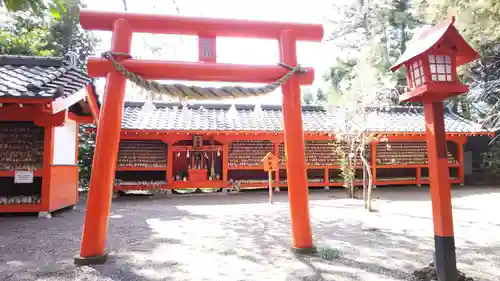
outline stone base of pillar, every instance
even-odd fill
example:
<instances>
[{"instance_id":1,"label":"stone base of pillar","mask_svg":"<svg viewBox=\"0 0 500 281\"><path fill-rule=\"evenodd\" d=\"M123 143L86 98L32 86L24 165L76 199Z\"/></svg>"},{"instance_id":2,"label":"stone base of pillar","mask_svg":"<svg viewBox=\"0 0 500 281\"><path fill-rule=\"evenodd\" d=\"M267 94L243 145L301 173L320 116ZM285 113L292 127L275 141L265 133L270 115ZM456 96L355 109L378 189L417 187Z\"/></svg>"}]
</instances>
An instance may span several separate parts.
<instances>
[{"instance_id":1,"label":"stone base of pillar","mask_svg":"<svg viewBox=\"0 0 500 281\"><path fill-rule=\"evenodd\" d=\"M317 252L317 248L314 246L310 247L312 248L292 248L292 252L296 254L303 255L309 255L313 254Z\"/></svg>"},{"instance_id":2,"label":"stone base of pillar","mask_svg":"<svg viewBox=\"0 0 500 281\"><path fill-rule=\"evenodd\" d=\"M84 257L76 256L74 259L74 264L77 265L81 266L90 265L104 264L107 260L108 255L106 252L105 254L97 256L89 257Z\"/></svg>"}]
</instances>

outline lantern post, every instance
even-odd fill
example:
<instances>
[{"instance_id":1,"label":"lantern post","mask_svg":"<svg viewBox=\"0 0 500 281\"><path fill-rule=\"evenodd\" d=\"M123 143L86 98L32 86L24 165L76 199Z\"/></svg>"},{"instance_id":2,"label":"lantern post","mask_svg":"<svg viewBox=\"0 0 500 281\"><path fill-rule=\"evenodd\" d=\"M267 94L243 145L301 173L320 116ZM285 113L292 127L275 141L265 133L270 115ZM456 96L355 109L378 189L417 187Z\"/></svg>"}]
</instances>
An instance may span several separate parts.
<instances>
[{"instance_id":1,"label":"lantern post","mask_svg":"<svg viewBox=\"0 0 500 281\"><path fill-rule=\"evenodd\" d=\"M428 157L435 244L434 263L439 281L457 281L457 271L451 197L451 187L449 173L446 140L445 134L446 130L446 125L444 121L444 107L443 100L450 97L459 95L468 91L468 87L458 82L456 68L461 65L477 59L478 55L460 35L454 25L455 20L453 16L450 21L445 21L424 31L409 42L408 48L391 70L395 71L404 65L407 73L406 77L410 90L400 96L400 101L420 102L424 104L424 109Z\"/></svg>"}]
</instances>

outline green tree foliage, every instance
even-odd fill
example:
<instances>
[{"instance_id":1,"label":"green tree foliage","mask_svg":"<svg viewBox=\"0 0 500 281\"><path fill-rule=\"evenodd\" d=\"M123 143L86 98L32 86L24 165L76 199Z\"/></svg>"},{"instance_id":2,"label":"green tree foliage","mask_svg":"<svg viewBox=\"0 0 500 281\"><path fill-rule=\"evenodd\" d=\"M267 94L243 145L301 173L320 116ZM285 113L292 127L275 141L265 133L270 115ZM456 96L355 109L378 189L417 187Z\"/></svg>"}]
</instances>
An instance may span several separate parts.
<instances>
[{"instance_id":1,"label":"green tree foliage","mask_svg":"<svg viewBox=\"0 0 500 281\"><path fill-rule=\"evenodd\" d=\"M14 12L26 11L33 14L37 16L43 16L49 13L55 18L58 19L64 14L66 13L66 8L69 3L73 3L73 1L53 0L48 1L44 0L0 0L0 6L4 6L7 10L7 11Z\"/></svg>"},{"instance_id":2,"label":"green tree foliage","mask_svg":"<svg viewBox=\"0 0 500 281\"><path fill-rule=\"evenodd\" d=\"M465 83L469 84L471 89L469 93L449 100L448 105L451 110L465 117L481 122L487 127L496 129L500 127L500 102L500 93L499 89L500 83L498 76L500 72L500 46L499 42L500 36L500 2L496 0L428 0L421 3L420 12L426 21L434 23L447 18L451 15L456 16L456 26L461 34L479 53L481 58L472 63L465 65L459 69L459 78Z\"/></svg>"},{"instance_id":3,"label":"green tree foliage","mask_svg":"<svg viewBox=\"0 0 500 281\"><path fill-rule=\"evenodd\" d=\"M55 54L55 51L47 47L48 43L49 33L47 29L38 27L18 29L14 25L13 27L4 29L0 31L0 54L23 55L50 56Z\"/></svg>"},{"instance_id":4,"label":"green tree foliage","mask_svg":"<svg viewBox=\"0 0 500 281\"><path fill-rule=\"evenodd\" d=\"M78 162L79 168L79 179L81 187L87 187L90 179L92 163L94 154L96 133L95 132L95 128L89 125L80 125L79 132Z\"/></svg>"},{"instance_id":5,"label":"green tree foliage","mask_svg":"<svg viewBox=\"0 0 500 281\"><path fill-rule=\"evenodd\" d=\"M414 0L392 0L391 3L388 17L390 28L389 58L388 62L392 65L404 52L406 50L408 41L410 41L414 34L415 29L425 24L425 20L418 19L418 3ZM406 75L405 71L398 71L396 74L396 80L398 85L406 85Z\"/></svg>"},{"instance_id":6,"label":"green tree foliage","mask_svg":"<svg viewBox=\"0 0 500 281\"><path fill-rule=\"evenodd\" d=\"M357 63L357 59L348 58L344 58L338 57L330 68L328 72L323 75L323 79L334 89L332 90L339 91L342 81L349 80L353 79L353 69Z\"/></svg>"},{"instance_id":7,"label":"green tree foliage","mask_svg":"<svg viewBox=\"0 0 500 281\"><path fill-rule=\"evenodd\" d=\"M66 7L66 13L57 19L49 17L40 17L32 12L28 11L9 13L5 28L3 28L0 34L0 38L5 40L0 40L0 51L5 54L24 55L57 56L63 56L71 51L78 55L78 65L83 71L86 67L86 58L93 53L98 40L91 33L84 30L79 26L79 10L82 5L77 4Z\"/></svg>"},{"instance_id":8,"label":"green tree foliage","mask_svg":"<svg viewBox=\"0 0 500 281\"><path fill-rule=\"evenodd\" d=\"M302 104L309 105L314 104L315 101L313 93L310 89L303 89L301 93L303 94L301 96Z\"/></svg>"},{"instance_id":9,"label":"green tree foliage","mask_svg":"<svg viewBox=\"0 0 500 281\"><path fill-rule=\"evenodd\" d=\"M427 21L435 23L446 18L450 15L455 15L457 19L456 25L463 36L468 39L469 43L482 52L493 42L497 42L500 38L500 21L497 20L500 18L500 2L496 0L428 0L422 2L420 6L422 16L426 18Z\"/></svg>"},{"instance_id":10,"label":"green tree foliage","mask_svg":"<svg viewBox=\"0 0 500 281\"><path fill-rule=\"evenodd\" d=\"M418 5L415 0L349 0L347 1L338 1L334 4L336 17L329 22L333 25L333 31L329 39L334 42L337 47L343 50L324 78L334 89L338 90L338 85L345 79L350 80L354 78L352 73L354 66L358 63L358 59L364 48L371 48L374 66L382 73L389 75L388 71L390 67L401 55L406 49L406 44L411 38L415 29L421 25L423 21L417 20ZM395 85L406 85L405 72L398 72L393 77Z\"/></svg>"},{"instance_id":11,"label":"green tree foliage","mask_svg":"<svg viewBox=\"0 0 500 281\"><path fill-rule=\"evenodd\" d=\"M302 100L302 104L307 105L322 105L326 103L327 102L328 94L321 89L320 88L313 90L309 88L304 88L306 89L302 89L302 94L301 98Z\"/></svg>"}]
</instances>

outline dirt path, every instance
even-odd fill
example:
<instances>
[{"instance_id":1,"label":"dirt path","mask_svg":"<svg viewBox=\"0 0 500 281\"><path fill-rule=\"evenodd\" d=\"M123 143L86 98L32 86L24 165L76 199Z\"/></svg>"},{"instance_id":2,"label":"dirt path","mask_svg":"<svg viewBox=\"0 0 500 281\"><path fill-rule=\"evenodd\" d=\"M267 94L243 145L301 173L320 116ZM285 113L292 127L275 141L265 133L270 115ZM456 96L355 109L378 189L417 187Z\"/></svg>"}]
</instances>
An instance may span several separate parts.
<instances>
[{"instance_id":1,"label":"dirt path","mask_svg":"<svg viewBox=\"0 0 500 281\"><path fill-rule=\"evenodd\" d=\"M314 240L318 247L340 249L342 258L327 262L319 258L299 258L290 251L289 211L285 191L275 195L276 203L269 206L265 192L230 195L196 195L152 198L140 197L121 198L113 202L108 242L111 258L105 265L89 267L74 267L71 259L78 252L84 213L84 202L78 205L77 210L58 213L51 220L16 216L0 217L0 280L71 281L194 280L227 281L242 280L306 280L310 281L329 280L408 280L408 272L426 265L431 261L433 245L431 211L426 188L402 188L378 189L375 193L374 207L380 212L368 213L362 210L362 201L346 199L342 191L312 191L310 203ZM500 280L500 216L496 213L500 200L500 189L476 188L454 189L454 209L458 267L476 280Z\"/></svg>"}]
</instances>

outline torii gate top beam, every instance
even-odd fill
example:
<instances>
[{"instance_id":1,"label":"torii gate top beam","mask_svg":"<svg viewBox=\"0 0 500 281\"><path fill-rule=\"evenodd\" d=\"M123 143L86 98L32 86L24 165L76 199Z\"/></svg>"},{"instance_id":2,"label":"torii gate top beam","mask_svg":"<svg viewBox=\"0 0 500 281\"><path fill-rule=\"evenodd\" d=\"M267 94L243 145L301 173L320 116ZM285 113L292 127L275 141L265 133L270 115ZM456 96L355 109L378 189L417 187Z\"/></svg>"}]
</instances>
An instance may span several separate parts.
<instances>
[{"instance_id":1,"label":"torii gate top beam","mask_svg":"<svg viewBox=\"0 0 500 281\"><path fill-rule=\"evenodd\" d=\"M284 31L288 31L295 41L299 40L308 41L321 41L323 36L323 26L319 24L306 24L240 20L193 17L188 17L120 12L93 11L82 9L80 16L80 23L85 30L94 30L113 31L114 23L118 20L126 20L128 28L133 32L155 33L221 37L237 37L262 38L279 40ZM120 62L129 70L140 75L146 79L163 80L161 79L182 80L262 83L274 82L279 77L284 75L288 70L276 65L250 65L228 64L212 62L178 62L151 60L125 59ZM88 67L88 72L91 77L104 77L114 69L107 60L100 58L89 58ZM307 68L307 73L298 76L299 83L303 85L311 85L314 79L314 68Z\"/></svg>"},{"instance_id":2,"label":"torii gate top beam","mask_svg":"<svg viewBox=\"0 0 500 281\"><path fill-rule=\"evenodd\" d=\"M279 39L284 30L291 30L295 40L319 42L323 39L323 28L321 24L286 23L282 22L224 19L220 19L197 17L190 17L166 15L146 14L119 12L95 11L82 9L80 16L80 22L82 27L87 30L93 30L112 31L114 22L119 19L125 19L134 32L164 34L191 35L202 35L207 34L222 37L242 37L268 39Z\"/></svg>"}]
</instances>

